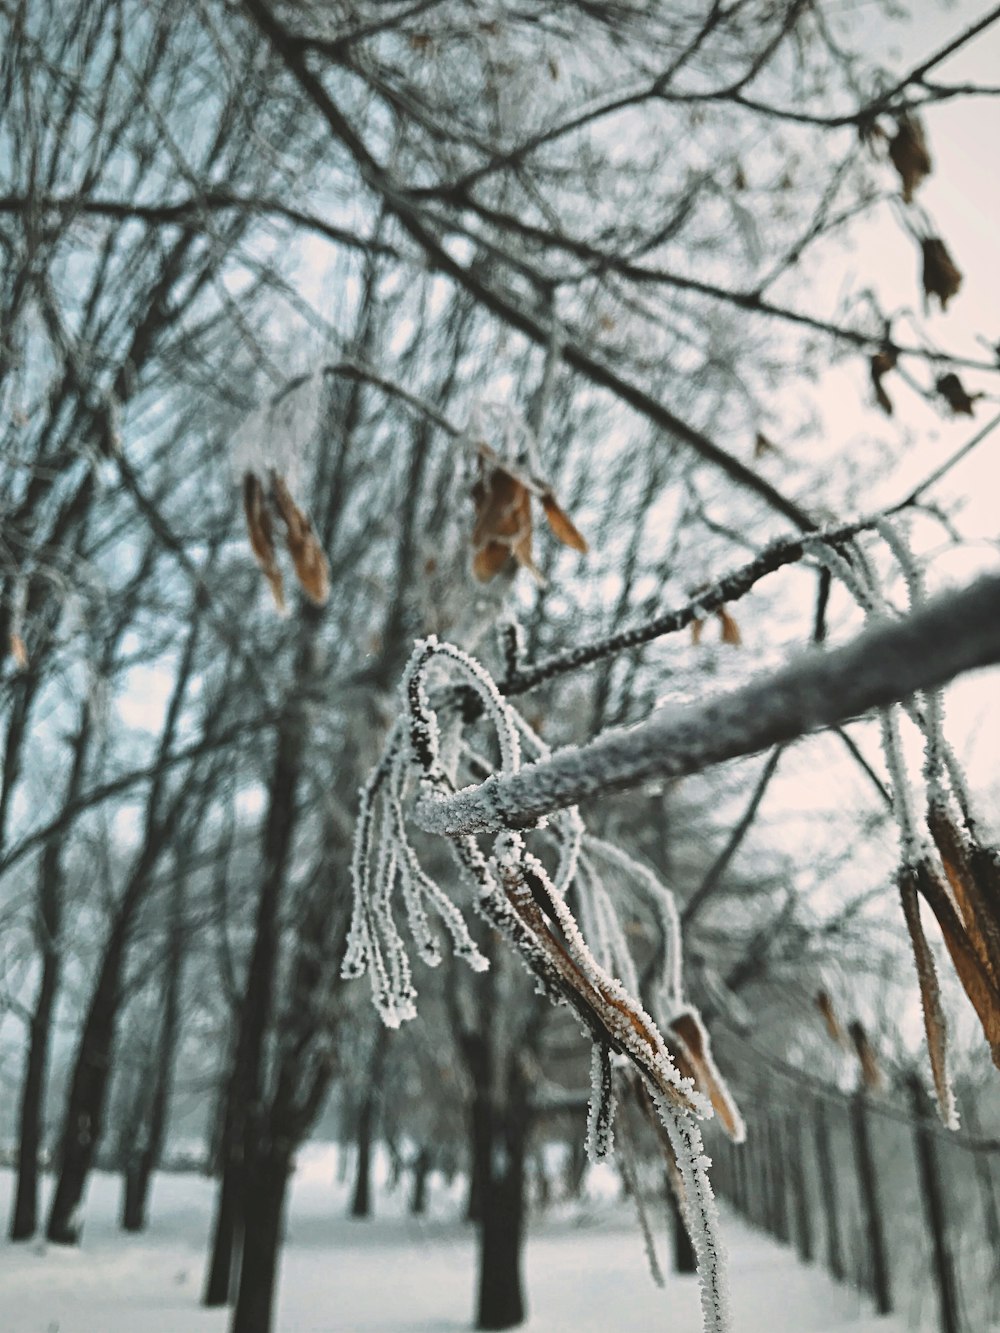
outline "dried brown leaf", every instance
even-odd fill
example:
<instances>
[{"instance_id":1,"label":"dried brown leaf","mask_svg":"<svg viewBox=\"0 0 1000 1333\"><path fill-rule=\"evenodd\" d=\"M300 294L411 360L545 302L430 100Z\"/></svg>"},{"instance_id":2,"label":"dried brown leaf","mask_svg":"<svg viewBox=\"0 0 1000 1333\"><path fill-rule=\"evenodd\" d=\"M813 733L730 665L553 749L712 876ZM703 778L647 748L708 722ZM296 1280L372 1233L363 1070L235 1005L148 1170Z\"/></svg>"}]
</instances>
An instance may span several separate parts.
<instances>
[{"instance_id":1,"label":"dried brown leaf","mask_svg":"<svg viewBox=\"0 0 1000 1333\"><path fill-rule=\"evenodd\" d=\"M880 1067L874 1050L860 1021L854 1020L849 1026L848 1031L860 1064L862 1080L865 1087L871 1091L880 1091L884 1086L884 1076Z\"/></svg>"},{"instance_id":2,"label":"dried brown leaf","mask_svg":"<svg viewBox=\"0 0 1000 1333\"><path fill-rule=\"evenodd\" d=\"M902 195L905 202L910 203L915 190L932 171L932 162L926 142L922 124L913 113L901 117L897 123L897 131L889 144L889 156L900 177L902 184Z\"/></svg>"},{"instance_id":3,"label":"dried brown leaf","mask_svg":"<svg viewBox=\"0 0 1000 1333\"><path fill-rule=\"evenodd\" d=\"M584 554L588 552L588 544L565 512L558 504L551 492L546 492L540 499L547 520L553 532L560 542Z\"/></svg>"},{"instance_id":4,"label":"dried brown leaf","mask_svg":"<svg viewBox=\"0 0 1000 1333\"><path fill-rule=\"evenodd\" d=\"M721 639L724 644L731 646L741 646L742 642L741 634L737 623L724 607L716 609L716 615L721 625Z\"/></svg>"},{"instance_id":5,"label":"dried brown leaf","mask_svg":"<svg viewBox=\"0 0 1000 1333\"><path fill-rule=\"evenodd\" d=\"M893 405L882 383L883 377L896 367L899 352L893 347L885 347L871 357L870 362L870 374L877 402L881 409L889 416L893 415Z\"/></svg>"},{"instance_id":6,"label":"dried brown leaf","mask_svg":"<svg viewBox=\"0 0 1000 1333\"><path fill-rule=\"evenodd\" d=\"M474 576L481 582L487 582L498 575L512 555L511 547L506 542L494 542L490 541L474 552L472 566Z\"/></svg>"},{"instance_id":7,"label":"dried brown leaf","mask_svg":"<svg viewBox=\"0 0 1000 1333\"><path fill-rule=\"evenodd\" d=\"M542 583L543 577L532 559L533 523L528 485L514 471L497 462L491 452L481 451L479 463L480 473L472 491L476 517L471 541L473 549L473 574L481 581L487 581L498 574L511 556ZM531 479L526 478L531 487L537 486ZM560 509L563 520L573 528Z\"/></svg>"},{"instance_id":8,"label":"dried brown leaf","mask_svg":"<svg viewBox=\"0 0 1000 1333\"><path fill-rule=\"evenodd\" d=\"M943 240L937 237L926 237L922 243L922 254L923 258L922 281L925 297L925 305L929 305L929 297L937 296L942 310L946 310L948 303L958 292L962 284L963 276L955 264Z\"/></svg>"},{"instance_id":9,"label":"dried brown leaf","mask_svg":"<svg viewBox=\"0 0 1000 1333\"><path fill-rule=\"evenodd\" d=\"M780 451L767 435L758 430L755 437L753 456L757 461L768 455L779 455Z\"/></svg>"},{"instance_id":10,"label":"dried brown leaf","mask_svg":"<svg viewBox=\"0 0 1000 1333\"><path fill-rule=\"evenodd\" d=\"M284 611L285 605L282 575L277 564L271 517L268 511L263 483L254 473L247 471L243 478L243 503L251 549L270 586L278 611Z\"/></svg>"},{"instance_id":11,"label":"dried brown leaf","mask_svg":"<svg viewBox=\"0 0 1000 1333\"><path fill-rule=\"evenodd\" d=\"M927 810L927 824L940 856L951 891L969 939L994 981L1000 984L1000 906L988 877L983 876L984 858L975 858L975 847L970 838L958 825L940 801L932 801Z\"/></svg>"},{"instance_id":12,"label":"dried brown leaf","mask_svg":"<svg viewBox=\"0 0 1000 1333\"><path fill-rule=\"evenodd\" d=\"M820 989L815 998L816 1006L823 1018L828 1034L833 1042L845 1049L849 1049L849 1043L845 1032L838 1018L831 998L827 991Z\"/></svg>"},{"instance_id":13,"label":"dried brown leaf","mask_svg":"<svg viewBox=\"0 0 1000 1333\"><path fill-rule=\"evenodd\" d=\"M707 1031L700 1019L693 1011L687 1010L676 1016L668 1026L677 1048L678 1066L681 1072L693 1079L695 1086L709 1098L728 1136L735 1141L742 1141L744 1134L742 1120L730 1093L714 1063Z\"/></svg>"},{"instance_id":14,"label":"dried brown leaf","mask_svg":"<svg viewBox=\"0 0 1000 1333\"><path fill-rule=\"evenodd\" d=\"M548 971L559 978L561 988L595 1035L599 1033L614 1050L623 1050L621 1042L615 1035L616 1027L623 1017L649 1051L651 1065L644 1066L644 1072L655 1081L658 1089L672 1104L689 1111L695 1108L684 1091L656 1074L653 1063L658 1047L657 1034L649 1029L635 1010L584 974L564 946L553 934L546 916L520 869L501 869L501 878L508 902L525 926L529 928L545 958Z\"/></svg>"},{"instance_id":15,"label":"dried brown leaf","mask_svg":"<svg viewBox=\"0 0 1000 1333\"><path fill-rule=\"evenodd\" d=\"M1000 1068L1000 992L968 936L946 888L933 866L924 860L916 869L916 882L921 894L928 903L937 921L957 975L979 1018L995 1064Z\"/></svg>"},{"instance_id":16,"label":"dried brown leaf","mask_svg":"<svg viewBox=\"0 0 1000 1333\"><path fill-rule=\"evenodd\" d=\"M904 915L913 951L919 986L927 1046L938 1108L943 1123L950 1126L954 1117L954 1101L947 1069L947 1024L941 1001L940 987L933 955L925 935L920 917L916 876L908 866L900 871L898 882Z\"/></svg>"},{"instance_id":17,"label":"dried brown leaf","mask_svg":"<svg viewBox=\"0 0 1000 1333\"><path fill-rule=\"evenodd\" d=\"M948 372L937 379L935 387L937 391L945 400L950 408L953 415L961 415L974 416L974 404L979 398L983 397L983 393L975 393L970 395L955 372Z\"/></svg>"},{"instance_id":18,"label":"dried brown leaf","mask_svg":"<svg viewBox=\"0 0 1000 1333\"><path fill-rule=\"evenodd\" d=\"M329 571L327 561L307 516L294 501L281 474L271 473L271 494L285 525L287 546L299 583L306 594L316 605L325 605L329 595Z\"/></svg>"}]
</instances>

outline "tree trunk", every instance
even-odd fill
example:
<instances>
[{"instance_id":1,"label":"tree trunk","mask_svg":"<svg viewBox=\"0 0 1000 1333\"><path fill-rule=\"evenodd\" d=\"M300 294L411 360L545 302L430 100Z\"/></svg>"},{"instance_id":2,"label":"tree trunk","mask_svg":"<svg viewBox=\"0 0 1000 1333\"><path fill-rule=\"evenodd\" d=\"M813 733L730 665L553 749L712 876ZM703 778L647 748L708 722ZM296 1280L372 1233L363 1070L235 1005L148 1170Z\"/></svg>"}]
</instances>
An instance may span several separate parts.
<instances>
[{"instance_id":1,"label":"tree trunk","mask_svg":"<svg viewBox=\"0 0 1000 1333\"><path fill-rule=\"evenodd\" d=\"M77 1049L62 1133L59 1177L49 1216L47 1236L52 1243L77 1244L81 1230L78 1212L101 1135L122 998L122 983L132 927L150 884L152 872L175 827L190 791L186 783L180 786L165 809L161 809L166 777L162 763L172 747L193 665L202 610L199 594L165 718L158 748L157 759L146 802L142 844L130 872L107 939L95 987Z\"/></svg>"},{"instance_id":2,"label":"tree trunk","mask_svg":"<svg viewBox=\"0 0 1000 1333\"><path fill-rule=\"evenodd\" d=\"M489 1155L481 1180L481 1218L479 1226L479 1283L476 1328L482 1330L500 1330L516 1327L524 1322L526 1312L523 1288L522 1268L525 1180L525 1158L528 1123L526 1100L519 1076L514 1074L507 1106L495 1108Z\"/></svg>"},{"instance_id":3,"label":"tree trunk","mask_svg":"<svg viewBox=\"0 0 1000 1333\"><path fill-rule=\"evenodd\" d=\"M135 1127L137 1131L126 1155L123 1186L122 1229L134 1233L146 1230L149 1192L153 1171L159 1166L165 1142L180 1024L180 994L184 956L185 868L177 866L171 899L171 924L163 991L163 1015L155 1055L148 1071L151 1093Z\"/></svg>"},{"instance_id":4,"label":"tree trunk","mask_svg":"<svg viewBox=\"0 0 1000 1333\"><path fill-rule=\"evenodd\" d=\"M577 1125L576 1131L569 1140L565 1171L565 1188L567 1197L574 1200L582 1198L584 1181L589 1163L583 1130Z\"/></svg>"},{"instance_id":5,"label":"tree trunk","mask_svg":"<svg viewBox=\"0 0 1000 1333\"><path fill-rule=\"evenodd\" d=\"M410 1214L416 1216L421 1216L426 1213L427 1199L427 1182L431 1166L431 1155L429 1149L423 1145L418 1151L413 1166L412 1192L410 1202Z\"/></svg>"},{"instance_id":6,"label":"tree trunk","mask_svg":"<svg viewBox=\"0 0 1000 1333\"><path fill-rule=\"evenodd\" d=\"M242 1233L242 1221L239 1196L240 1180L240 1162L235 1149L230 1147L232 1140L227 1127L223 1135L222 1151L224 1155L222 1173L217 1197L212 1236L212 1244L203 1302L206 1307L218 1307L228 1304L235 1294L234 1260Z\"/></svg>"},{"instance_id":7,"label":"tree trunk","mask_svg":"<svg viewBox=\"0 0 1000 1333\"><path fill-rule=\"evenodd\" d=\"M371 1168L377 1118L381 1096L389 1034L389 1029L380 1023L376 1033L371 1059L371 1066L369 1078L358 1114L356 1141L356 1169L355 1186L349 1215L355 1218L368 1218L371 1214Z\"/></svg>"},{"instance_id":8,"label":"tree trunk","mask_svg":"<svg viewBox=\"0 0 1000 1333\"><path fill-rule=\"evenodd\" d=\"M52 1020L60 973L60 958L55 944L44 952L42 976L31 1022L29 1043L26 1055L19 1119L18 1173L15 1200L10 1229L10 1238L13 1242L34 1236L37 1226L38 1186L39 1173L38 1164L41 1142Z\"/></svg>"},{"instance_id":9,"label":"tree trunk","mask_svg":"<svg viewBox=\"0 0 1000 1333\"><path fill-rule=\"evenodd\" d=\"M120 983L124 959L126 919L120 911L105 951L99 976L87 1014L77 1051L66 1109L60 1152L59 1176L48 1219L47 1240L57 1244L76 1244L79 1240L81 1225L78 1213L103 1127L116 1027L121 1002Z\"/></svg>"},{"instance_id":10,"label":"tree trunk","mask_svg":"<svg viewBox=\"0 0 1000 1333\"><path fill-rule=\"evenodd\" d=\"M78 1045L64 1118L59 1158L59 1176L49 1215L46 1239L55 1244L78 1244L81 1227L78 1212L102 1133L118 1023L122 1002L122 983L130 931L171 818L149 834L118 907Z\"/></svg>"},{"instance_id":11,"label":"tree trunk","mask_svg":"<svg viewBox=\"0 0 1000 1333\"><path fill-rule=\"evenodd\" d=\"M273 1018L275 981L279 954L278 916L285 886L287 864L297 820L296 799L301 776L302 753L306 737L304 699L315 668L315 638L321 618L320 609L307 603L302 610L302 624L294 678L277 731L274 762L270 780L268 810L263 835L263 868L250 959L238 1014L236 1043L231 1074L227 1084L223 1142L223 1167L212 1233L209 1267L203 1303L210 1308L228 1303L233 1282L233 1272L243 1232L244 1164L260 1113L264 1046Z\"/></svg>"},{"instance_id":12,"label":"tree trunk","mask_svg":"<svg viewBox=\"0 0 1000 1333\"><path fill-rule=\"evenodd\" d=\"M230 1333L270 1333L282 1237L282 1230L290 1168L290 1160L276 1149L266 1156L256 1157L252 1167L252 1187L247 1190L244 1206L241 1276Z\"/></svg>"},{"instance_id":13,"label":"tree trunk","mask_svg":"<svg viewBox=\"0 0 1000 1333\"><path fill-rule=\"evenodd\" d=\"M46 843L39 869L36 932L43 967L31 1021L20 1104L18 1142L18 1176L9 1237L13 1241L31 1238L37 1229L39 1170L38 1161L41 1146L52 1023L61 976L60 936L62 925L63 870L62 865L62 841L57 837ZM92 730L90 708L84 706L73 748L73 759L63 801L63 811L70 807L81 789Z\"/></svg>"}]
</instances>

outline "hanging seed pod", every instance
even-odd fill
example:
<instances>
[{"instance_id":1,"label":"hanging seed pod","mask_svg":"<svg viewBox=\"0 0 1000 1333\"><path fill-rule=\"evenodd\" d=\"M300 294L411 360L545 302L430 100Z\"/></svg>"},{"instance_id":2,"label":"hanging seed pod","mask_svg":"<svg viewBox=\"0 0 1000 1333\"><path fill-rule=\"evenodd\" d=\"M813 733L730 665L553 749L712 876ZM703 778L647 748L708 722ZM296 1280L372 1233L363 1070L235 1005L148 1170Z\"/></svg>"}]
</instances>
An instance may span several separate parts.
<instances>
[{"instance_id":1,"label":"hanging seed pod","mask_svg":"<svg viewBox=\"0 0 1000 1333\"><path fill-rule=\"evenodd\" d=\"M948 372L937 379L935 386L937 391L945 400L951 410L952 415L961 415L974 416L974 404L979 398L984 397L982 393L969 394L956 372Z\"/></svg>"},{"instance_id":2,"label":"hanging seed pod","mask_svg":"<svg viewBox=\"0 0 1000 1333\"><path fill-rule=\"evenodd\" d=\"M968 936L980 959L995 982L1000 982L1000 903L994 897L989 879L977 873L977 868L984 865L986 858L975 856L976 847L963 829L958 826L940 800L928 805L927 825L939 853L946 876Z\"/></svg>"},{"instance_id":3,"label":"hanging seed pod","mask_svg":"<svg viewBox=\"0 0 1000 1333\"><path fill-rule=\"evenodd\" d=\"M707 1031L698 1015L691 1010L686 1010L673 1018L668 1025L672 1053L676 1055L679 1070L686 1077L690 1077L697 1088L709 1098L729 1138L735 1142L744 1142L746 1132L743 1120L733 1098L714 1061Z\"/></svg>"},{"instance_id":4,"label":"hanging seed pod","mask_svg":"<svg viewBox=\"0 0 1000 1333\"><path fill-rule=\"evenodd\" d=\"M916 874L911 868L904 866L900 871L897 879L904 916L911 943L917 973L928 1053L940 1118L947 1127L957 1127L957 1113L947 1065L947 1025L941 1001L940 987L934 958L924 932L920 916Z\"/></svg>"},{"instance_id":5,"label":"hanging seed pod","mask_svg":"<svg viewBox=\"0 0 1000 1333\"><path fill-rule=\"evenodd\" d=\"M890 345L873 354L870 360L870 374L878 406L889 416L893 416L894 406L882 383L883 377L896 367L898 359L898 350Z\"/></svg>"},{"instance_id":6,"label":"hanging seed pod","mask_svg":"<svg viewBox=\"0 0 1000 1333\"><path fill-rule=\"evenodd\" d=\"M723 606L716 610L716 615L720 622L721 628L721 639L724 644L731 646L741 646L742 642L741 632L735 620Z\"/></svg>"},{"instance_id":7,"label":"hanging seed pod","mask_svg":"<svg viewBox=\"0 0 1000 1333\"><path fill-rule=\"evenodd\" d=\"M932 170L932 162L927 146L921 122L913 112L898 119L896 135L889 142L889 156L901 179L903 200L907 203L912 202L914 192Z\"/></svg>"},{"instance_id":8,"label":"hanging seed pod","mask_svg":"<svg viewBox=\"0 0 1000 1333\"><path fill-rule=\"evenodd\" d=\"M588 544L563 509L559 506L551 492L547 491L541 497L542 507L550 527L560 542L584 554L588 552Z\"/></svg>"},{"instance_id":9,"label":"hanging seed pod","mask_svg":"<svg viewBox=\"0 0 1000 1333\"><path fill-rule=\"evenodd\" d=\"M473 551L473 572L478 581L487 582L498 574L511 556L541 579L532 559L532 517L528 490L520 480L500 465L491 465L482 456L479 461L480 474L472 490L472 496L475 509L475 522L471 540Z\"/></svg>"},{"instance_id":10,"label":"hanging seed pod","mask_svg":"<svg viewBox=\"0 0 1000 1333\"><path fill-rule=\"evenodd\" d=\"M285 605L282 576L277 563L271 517L268 511L263 483L253 472L247 471L243 478L243 503L251 549L270 586L278 611L285 611Z\"/></svg>"},{"instance_id":11,"label":"hanging seed pod","mask_svg":"<svg viewBox=\"0 0 1000 1333\"><path fill-rule=\"evenodd\" d=\"M848 1031L860 1064L862 1081L867 1090L878 1092L884 1087L884 1077L873 1048L860 1021L856 1020L849 1025Z\"/></svg>"},{"instance_id":12,"label":"hanging seed pod","mask_svg":"<svg viewBox=\"0 0 1000 1333\"><path fill-rule=\"evenodd\" d=\"M956 973L980 1020L994 1062L1000 1069L1000 991L966 932L961 919L939 874L929 862L923 860L914 870L917 886L936 918Z\"/></svg>"},{"instance_id":13,"label":"hanging seed pod","mask_svg":"<svg viewBox=\"0 0 1000 1333\"><path fill-rule=\"evenodd\" d=\"M325 605L329 595L329 572L326 558L314 533L309 519L294 501L283 478L273 471L271 477L271 493L286 529L286 543L299 583L306 594L316 605Z\"/></svg>"},{"instance_id":14,"label":"hanging seed pod","mask_svg":"<svg viewBox=\"0 0 1000 1333\"><path fill-rule=\"evenodd\" d=\"M934 295L938 298L942 311L946 310L948 303L959 291L963 278L962 274L955 264L943 240L937 237L927 237L922 242L922 255L923 259L922 282L925 295L925 305L929 310L929 298Z\"/></svg>"},{"instance_id":15,"label":"hanging seed pod","mask_svg":"<svg viewBox=\"0 0 1000 1333\"><path fill-rule=\"evenodd\" d=\"M827 991L820 989L815 998L816 1006L823 1018L827 1032L832 1041L844 1049L849 1049L849 1043L847 1037L836 1013L832 1000Z\"/></svg>"}]
</instances>

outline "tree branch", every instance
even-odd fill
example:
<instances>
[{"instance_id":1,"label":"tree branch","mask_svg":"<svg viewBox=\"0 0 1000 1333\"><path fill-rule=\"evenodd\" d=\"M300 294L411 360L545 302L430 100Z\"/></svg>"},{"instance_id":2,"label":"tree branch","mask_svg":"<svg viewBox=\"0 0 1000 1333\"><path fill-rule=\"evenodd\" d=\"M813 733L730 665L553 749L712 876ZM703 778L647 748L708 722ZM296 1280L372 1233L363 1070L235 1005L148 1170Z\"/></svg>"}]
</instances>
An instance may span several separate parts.
<instances>
[{"instance_id":1,"label":"tree branch","mask_svg":"<svg viewBox=\"0 0 1000 1333\"><path fill-rule=\"evenodd\" d=\"M937 599L900 621L879 623L839 650L806 653L771 676L759 678L738 689L690 706L672 705L657 710L639 726L610 730L580 749L569 747L514 774L495 775L480 785L446 796L425 795L417 804L416 818L424 830L449 836L534 826L540 817L589 797L632 788L644 782L697 773L716 763L754 753L905 699L918 690L937 688L963 672L1000 662L1000 574L993 574L960 591Z\"/></svg>"}]
</instances>

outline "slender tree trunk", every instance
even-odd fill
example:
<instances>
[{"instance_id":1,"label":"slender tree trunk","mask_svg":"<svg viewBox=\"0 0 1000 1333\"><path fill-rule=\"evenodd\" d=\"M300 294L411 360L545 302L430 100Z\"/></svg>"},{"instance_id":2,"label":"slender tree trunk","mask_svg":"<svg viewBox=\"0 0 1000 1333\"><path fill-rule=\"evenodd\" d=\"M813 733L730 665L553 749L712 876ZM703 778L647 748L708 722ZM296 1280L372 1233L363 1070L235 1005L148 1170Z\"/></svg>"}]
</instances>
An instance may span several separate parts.
<instances>
[{"instance_id":1,"label":"slender tree trunk","mask_svg":"<svg viewBox=\"0 0 1000 1333\"><path fill-rule=\"evenodd\" d=\"M122 984L129 941L134 920L148 890L154 868L188 798L188 788L182 785L162 810L165 776L162 763L172 747L193 665L202 609L198 598L165 717L157 752L157 763L146 800L143 841L122 894L104 950L98 976L77 1049L62 1132L59 1177L48 1220L47 1237L52 1243L77 1244L80 1232L79 1210L102 1130L122 996Z\"/></svg>"},{"instance_id":2,"label":"slender tree trunk","mask_svg":"<svg viewBox=\"0 0 1000 1333\"><path fill-rule=\"evenodd\" d=\"M420 1146L413 1164L413 1173L412 1190L410 1202L410 1213L415 1216L421 1216L426 1213L427 1201L427 1183L431 1166L431 1154L427 1146Z\"/></svg>"},{"instance_id":3,"label":"slender tree trunk","mask_svg":"<svg viewBox=\"0 0 1000 1333\"><path fill-rule=\"evenodd\" d=\"M60 936L62 925L63 872L60 840L54 837L45 847L39 868L37 930L42 972L31 1021L19 1113L18 1176L9 1237L14 1241L30 1238L37 1230L39 1172L38 1160L41 1147L52 1023L61 976ZM69 808L78 796L82 783L91 733L90 708L85 705L74 744L73 759L63 801L63 811Z\"/></svg>"},{"instance_id":4,"label":"slender tree trunk","mask_svg":"<svg viewBox=\"0 0 1000 1333\"><path fill-rule=\"evenodd\" d=\"M242 1270L230 1333L270 1333L277 1279L284 1216L291 1165L289 1158L276 1148L265 1156L255 1156L252 1172L252 1187L247 1190L244 1206L242 1256Z\"/></svg>"},{"instance_id":5,"label":"slender tree trunk","mask_svg":"<svg viewBox=\"0 0 1000 1333\"><path fill-rule=\"evenodd\" d=\"M522 1271L523 1232L525 1211L525 1161L528 1127L526 1097L520 1076L515 1071L511 1078L506 1105L495 1108L489 1158L482 1180L479 1262L479 1282L476 1328L482 1330L501 1330L516 1327L523 1323L526 1315Z\"/></svg>"},{"instance_id":6,"label":"slender tree trunk","mask_svg":"<svg viewBox=\"0 0 1000 1333\"><path fill-rule=\"evenodd\" d=\"M241 1180L239 1150L234 1146L234 1134L224 1131L222 1138L223 1166L216 1201L209 1266L203 1302L207 1307L218 1307L228 1304L235 1295L237 1273L235 1262L242 1240L242 1218L239 1196Z\"/></svg>"},{"instance_id":7,"label":"slender tree trunk","mask_svg":"<svg viewBox=\"0 0 1000 1333\"><path fill-rule=\"evenodd\" d=\"M357 1126L356 1149L356 1174L349 1215L354 1218L368 1218L371 1214L371 1163L373 1124L375 1113L374 1099L366 1095L359 1111Z\"/></svg>"},{"instance_id":8,"label":"slender tree trunk","mask_svg":"<svg viewBox=\"0 0 1000 1333\"><path fill-rule=\"evenodd\" d=\"M177 866L171 900L171 923L163 995L163 1016L155 1055L149 1072L151 1093L136 1128L136 1134L125 1161L122 1215L122 1228L128 1232L140 1232L146 1229L149 1192L153 1171L159 1166L165 1142L180 1024L180 995L184 956L185 926L185 867Z\"/></svg>"},{"instance_id":9,"label":"slender tree trunk","mask_svg":"<svg viewBox=\"0 0 1000 1333\"><path fill-rule=\"evenodd\" d=\"M371 1169L377 1119L381 1098L389 1036L389 1029L380 1023L375 1036L369 1078L358 1113L356 1141L356 1168L355 1185L350 1211L351 1217L366 1218L371 1215Z\"/></svg>"},{"instance_id":10,"label":"slender tree trunk","mask_svg":"<svg viewBox=\"0 0 1000 1333\"><path fill-rule=\"evenodd\" d=\"M19 1144L16 1194L10 1229L10 1240L15 1241L27 1239L34 1235L37 1227L39 1164L52 1019L60 974L60 960L57 946L53 944L43 954L43 970L31 1023L19 1114Z\"/></svg>"},{"instance_id":11,"label":"slender tree trunk","mask_svg":"<svg viewBox=\"0 0 1000 1333\"><path fill-rule=\"evenodd\" d=\"M470 1159L469 1180L465 1211L465 1221L478 1224L482 1218L483 1198L486 1177L488 1173L492 1143L492 1124L493 1116L491 1100L488 1086L481 1086L477 1081L470 1113Z\"/></svg>"},{"instance_id":12,"label":"slender tree trunk","mask_svg":"<svg viewBox=\"0 0 1000 1333\"><path fill-rule=\"evenodd\" d=\"M115 1035L120 1005L120 983L124 958L126 922L120 912L105 950L100 973L87 1014L78 1047L66 1109L61 1146L59 1174L47 1225L47 1240L57 1244L76 1244L79 1240L81 1225L78 1213L103 1127Z\"/></svg>"},{"instance_id":13,"label":"slender tree trunk","mask_svg":"<svg viewBox=\"0 0 1000 1333\"><path fill-rule=\"evenodd\" d=\"M174 802L170 818L149 832L121 900L105 948L98 977L79 1040L65 1112L59 1158L59 1176L48 1219L47 1239L56 1244L78 1244L81 1227L78 1212L102 1133L122 998L122 982L131 927L150 881L150 875L179 804L180 797Z\"/></svg>"},{"instance_id":14,"label":"slender tree trunk","mask_svg":"<svg viewBox=\"0 0 1000 1333\"><path fill-rule=\"evenodd\" d=\"M565 1173L565 1188L568 1197L574 1200L581 1199L588 1163L584 1132L577 1126L577 1132L569 1139Z\"/></svg>"},{"instance_id":15,"label":"slender tree trunk","mask_svg":"<svg viewBox=\"0 0 1000 1333\"><path fill-rule=\"evenodd\" d=\"M203 1303L211 1308L229 1303L243 1235L243 1212L246 1194L245 1163L249 1159L248 1140L254 1136L261 1112L264 1046L273 1018L275 980L279 954L278 918L286 880L286 870L296 824L296 801L301 775L302 753L306 738L304 698L315 668L315 639L322 615L319 609L307 603L302 610L303 621L294 677L279 726L269 789L268 811L263 834L263 869L250 959L237 1021L236 1049L227 1088L223 1141L223 1170L217 1199Z\"/></svg>"}]
</instances>

